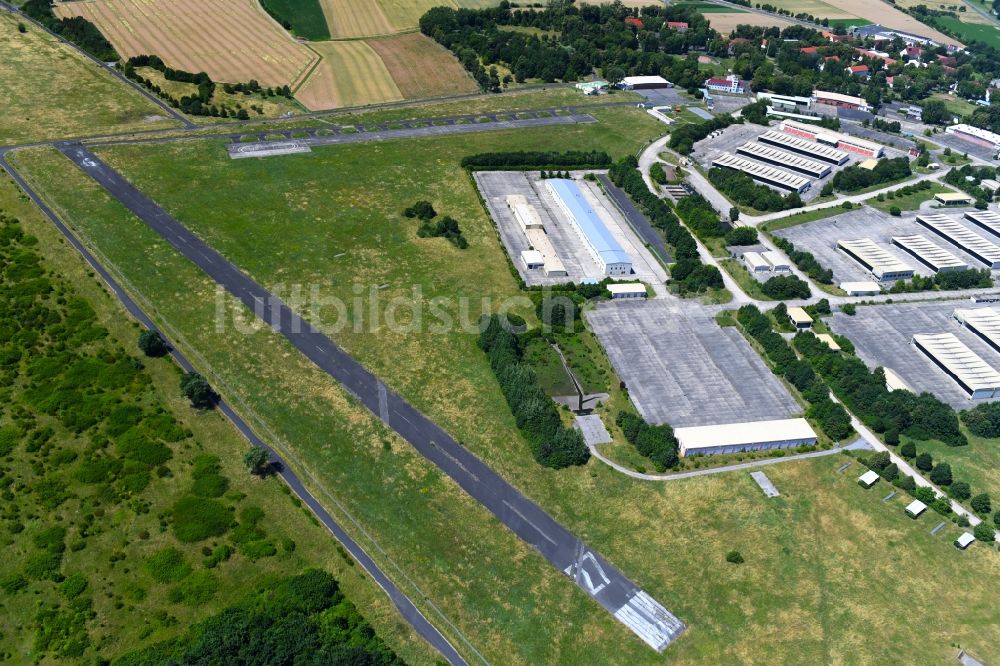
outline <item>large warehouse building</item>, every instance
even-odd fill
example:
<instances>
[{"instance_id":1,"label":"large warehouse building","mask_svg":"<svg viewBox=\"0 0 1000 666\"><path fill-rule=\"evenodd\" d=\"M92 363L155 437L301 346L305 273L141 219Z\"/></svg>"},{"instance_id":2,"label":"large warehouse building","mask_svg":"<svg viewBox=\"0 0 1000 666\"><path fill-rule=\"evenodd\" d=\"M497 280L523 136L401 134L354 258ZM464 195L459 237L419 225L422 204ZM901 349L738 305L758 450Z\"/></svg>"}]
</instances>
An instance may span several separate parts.
<instances>
[{"instance_id":1,"label":"large warehouse building","mask_svg":"<svg viewBox=\"0 0 1000 666\"><path fill-rule=\"evenodd\" d=\"M773 130L769 130L758 137L758 142L774 146L806 156L812 159L839 166L847 162L849 157L845 152L791 135Z\"/></svg>"},{"instance_id":2,"label":"large warehouse building","mask_svg":"<svg viewBox=\"0 0 1000 666\"><path fill-rule=\"evenodd\" d=\"M815 90L813 94L813 98L817 104L822 104L842 108L864 111L869 111L870 107L865 99L858 97L827 91Z\"/></svg>"},{"instance_id":3,"label":"large warehouse building","mask_svg":"<svg viewBox=\"0 0 1000 666\"><path fill-rule=\"evenodd\" d=\"M1000 312L992 308L979 308L975 309L956 309L952 316L967 329L972 332L994 349L1000 352Z\"/></svg>"},{"instance_id":4,"label":"large warehouse building","mask_svg":"<svg viewBox=\"0 0 1000 666\"><path fill-rule=\"evenodd\" d=\"M886 281L903 280L912 278L914 273L913 268L902 262L888 252L878 246L875 242L868 238L863 238L852 240L837 240L837 247L863 266L870 274L880 281Z\"/></svg>"},{"instance_id":5,"label":"large warehouse building","mask_svg":"<svg viewBox=\"0 0 1000 666\"><path fill-rule=\"evenodd\" d=\"M814 179L825 177L830 173L831 169L830 165L818 162L800 155L768 145L756 142L747 142L735 150L738 154L763 163L793 171Z\"/></svg>"},{"instance_id":6,"label":"large warehouse building","mask_svg":"<svg viewBox=\"0 0 1000 666\"><path fill-rule=\"evenodd\" d=\"M884 148L879 144L846 134L830 130L819 126L791 120L783 120L780 128L787 133L826 145L872 158L881 158L884 153Z\"/></svg>"},{"instance_id":7,"label":"large warehouse building","mask_svg":"<svg viewBox=\"0 0 1000 666\"><path fill-rule=\"evenodd\" d=\"M997 371L963 343L952 332L938 334L915 334L912 339L914 346L922 352L936 365L955 380L972 399L986 399L1000 397L1000 375Z\"/></svg>"},{"instance_id":8,"label":"large warehouse building","mask_svg":"<svg viewBox=\"0 0 1000 666\"><path fill-rule=\"evenodd\" d=\"M891 243L899 247L936 273L950 271L965 270L969 268L967 264L947 250L938 246L921 234L907 236L895 236L891 238Z\"/></svg>"},{"instance_id":9,"label":"large warehouse building","mask_svg":"<svg viewBox=\"0 0 1000 666\"><path fill-rule=\"evenodd\" d=\"M712 162L713 167L733 169L745 173L755 180L764 184L790 192L802 193L809 188L811 182L809 178L784 170L727 153L723 153Z\"/></svg>"},{"instance_id":10,"label":"large warehouse building","mask_svg":"<svg viewBox=\"0 0 1000 666\"><path fill-rule=\"evenodd\" d=\"M1000 237L1000 214L993 211L980 211L969 211L964 214L965 218L980 228L988 232L994 236Z\"/></svg>"},{"instance_id":11,"label":"large warehouse building","mask_svg":"<svg viewBox=\"0 0 1000 666\"><path fill-rule=\"evenodd\" d=\"M955 136L971 143L996 150L1000 150L1000 135L993 132L966 124L955 124L945 128L945 132Z\"/></svg>"},{"instance_id":12,"label":"large warehouse building","mask_svg":"<svg viewBox=\"0 0 1000 666\"><path fill-rule=\"evenodd\" d=\"M632 259L622 248L606 227L598 215L587 202L575 181L568 179L546 179L546 186L602 271L605 276L624 276L632 273Z\"/></svg>"},{"instance_id":13,"label":"large warehouse building","mask_svg":"<svg viewBox=\"0 0 1000 666\"><path fill-rule=\"evenodd\" d=\"M516 194L506 196L506 203L511 210L530 246L529 250L522 251L521 260L527 270L533 270L541 268L547 277L560 277L569 275L562 261L556 252L544 228L542 220L535 207L530 204L525 196Z\"/></svg>"},{"instance_id":14,"label":"large warehouse building","mask_svg":"<svg viewBox=\"0 0 1000 666\"><path fill-rule=\"evenodd\" d=\"M916 217L916 222L950 243L956 246L993 269L1000 269L1000 247L976 234L957 221L945 215L939 214L921 214Z\"/></svg>"},{"instance_id":15,"label":"large warehouse building","mask_svg":"<svg viewBox=\"0 0 1000 666\"><path fill-rule=\"evenodd\" d=\"M750 451L780 449L815 445L817 441L816 434L806 420L801 418L678 428L673 431L679 443L679 452L682 457L698 455L729 454Z\"/></svg>"}]
</instances>

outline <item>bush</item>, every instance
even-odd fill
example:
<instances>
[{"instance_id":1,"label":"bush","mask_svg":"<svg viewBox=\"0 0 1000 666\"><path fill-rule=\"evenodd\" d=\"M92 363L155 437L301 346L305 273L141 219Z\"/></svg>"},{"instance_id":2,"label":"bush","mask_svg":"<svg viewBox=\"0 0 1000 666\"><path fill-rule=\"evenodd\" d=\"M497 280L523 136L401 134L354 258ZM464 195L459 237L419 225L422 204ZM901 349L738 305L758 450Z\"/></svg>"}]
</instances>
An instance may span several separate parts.
<instances>
[{"instance_id":1,"label":"bush","mask_svg":"<svg viewBox=\"0 0 1000 666\"><path fill-rule=\"evenodd\" d=\"M415 204L405 209L403 213L406 218L417 218L425 221L436 217L437 213L430 202L422 200L415 203Z\"/></svg>"},{"instance_id":2,"label":"bush","mask_svg":"<svg viewBox=\"0 0 1000 666\"><path fill-rule=\"evenodd\" d=\"M199 374L195 372L188 372L180 379L180 387L182 392L189 400L194 407L201 409L207 409L212 407L216 401L216 397L207 381Z\"/></svg>"},{"instance_id":3,"label":"bush","mask_svg":"<svg viewBox=\"0 0 1000 666\"><path fill-rule=\"evenodd\" d=\"M160 357L164 356L168 353L169 349L159 332L152 330L146 330L140 333L138 340L138 347L146 356L153 357Z\"/></svg>"},{"instance_id":4,"label":"bush","mask_svg":"<svg viewBox=\"0 0 1000 666\"><path fill-rule=\"evenodd\" d=\"M889 208L889 212L891 216L895 216L897 217L901 216L901 209L897 206L894 205Z\"/></svg>"},{"instance_id":5,"label":"bush","mask_svg":"<svg viewBox=\"0 0 1000 666\"><path fill-rule=\"evenodd\" d=\"M633 444L639 453L652 461L658 472L674 467L678 462L678 443L669 425L652 426L639 416L626 412L619 412L615 422L622 430L629 442Z\"/></svg>"},{"instance_id":6,"label":"bush","mask_svg":"<svg viewBox=\"0 0 1000 666\"><path fill-rule=\"evenodd\" d=\"M899 471L898 466L894 463L890 463L880 472L880 476L890 482L896 480L899 476Z\"/></svg>"},{"instance_id":7,"label":"bush","mask_svg":"<svg viewBox=\"0 0 1000 666\"><path fill-rule=\"evenodd\" d=\"M992 510L990 497L988 493L980 493L971 498L970 504L973 510L978 514L984 515L989 514Z\"/></svg>"},{"instance_id":8,"label":"bush","mask_svg":"<svg viewBox=\"0 0 1000 666\"><path fill-rule=\"evenodd\" d=\"M146 568L152 578L158 583L176 583L188 576L192 571L191 566L186 562L182 553L177 548L169 547L155 552L146 562Z\"/></svg>"},{"instance_id":9,"label":"bush","mask_svg":"<svg viewBox=\"0 0 1000 666\"><path fill-rule=\"evenodd\" d=\"M973 533L976 539L988 543L992 543L995 541L996 531L985 522L982 522L974 528Z\"/></svg>"},{"instance_id":10,"label":"bush","mask_svg":"<svg viewBox=\"0 0 1000 666\"><path fill-rule=\"evenodd\" d=\"M917 453L916 447L914 443L909 441L900 446L900 455L907 459L912 459L916 457Z\"/></svg>"},{"instance_id":11,"label":"bush","mask_svg":"<svg viewBox=\"0 0 1000 666\"><path fill-rule=\"evenodd\" d=\"M726 555L726 561L733 564L741 564L745 562L743 557L739 551L735 550L729 550Z\"/></svg>"},{"instance_id":12,"label":"bush","mask_svg":"<svg viewBox=\"0 0 1000 666\"><path fill-rule=\"evenodd\" d=\"M919 454L916 458L915 463L917 468L922 471L927 472L931 471L933 468L933 457L927 452Z\"/></svg>"},{"instance_id":13,"label":"bush","mask_svg":"<svg viewBox=\"0 0 1000 666\"><path fill-rule=\"evenodd\" d=\"M877 452L868 457L867 466L872 470L881 473L891 463L890 454L884 451L882 452Z\"/></svg>"},{"instance_id":14,"label":"bush","mask_svg":"<svg viewBox=\"0 0 1000 666\"><path fill-rule=\"evenodd\" d=\"M887 430L884 435L884 439L886 444L892 446L900 445L900 438L898 430Z\"/></svg>"},{"instance_id":15,"label":"bush","mask_svg":"<svg viewBox=\"0 0 1000 666\"><path fill-rule=\"evenodd\" d=\"M232 515L228 509L218 501L211 499L192 497L184 497L176 502L172 511L172 528L177 539L183 543L191 543L203 540L213 536L220 536L229 530L233 521Z\"/></svg>"},{"instance_id":16,"label":"bush","mask_svg":"<svg viewBox=\"0 0 1000 666\"><path fill-rule=\"evenodd\" d=\"M1000 438L1000 403L995 402L981 404L970 410L961 411L961 419L973 434L985 438Z\"/></svg>"},{"instance_id":17,"label":"bush","mask_svg":"<svg viewBox=\"0 0 1000 666\"><path fill-rule=\"evenodd\" d=\"M759 240L757 228L746 226L738 226L727 232L725 236L725 241L726 245L737 246L755 245Z\"/></svg>"},{"instance_id":18,"label":"bush","mask_svg":"<svg viewBox=\"0 0 1000 666\"><path fill-rule=\"evenodd\" d=\"M940 486L947 486L951 484L953 479L951 469L949 463L940 463L930 472L930 480L934 483Z\"/></svg>"},{"instance_id":19,"label":"bush","mask_svg":"<svg viewBox=\"0 0 1000 666\"><path fill-rule=\"evenodd\" d=\"M971 496L971 489L968 483L961 481L955 481L950 486L948 491L951 496L957 500L962 501L969 499Z\"/></svg>"},{"instance_id":20,"label":"bush","mask_svg":"<svg viewBox=\"0 0 1000 666\"><path fill-rule=\"evenodd\" d=\"M903 490L910 493L914 492L916 488L915 480L910 476L905 476L900 479L899 483L899 487Z\"/></svg>"},{"instance_id":21,"label":"bush","mask_svg":"<svg viewBox=\"0 0 1000 666\"><path fill-rule=\"evenodd\" d=\"M778 300L801 299L809 298L811 293L808 284L794 275L786 276L773 276L763 283L762 288L763 293L769 297Z\"/></svg>"}]
</instances>

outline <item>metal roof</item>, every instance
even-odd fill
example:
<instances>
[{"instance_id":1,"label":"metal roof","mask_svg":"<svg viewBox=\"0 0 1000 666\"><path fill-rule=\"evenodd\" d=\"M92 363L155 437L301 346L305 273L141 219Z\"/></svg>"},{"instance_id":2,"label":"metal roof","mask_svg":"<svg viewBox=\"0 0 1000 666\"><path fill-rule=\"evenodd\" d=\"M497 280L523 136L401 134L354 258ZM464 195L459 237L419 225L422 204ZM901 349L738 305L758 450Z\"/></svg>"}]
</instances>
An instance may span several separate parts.
<instances>
[{"instance_id":1,"label":"metal roof","mask_svg":"<svg viewBox=\"0 0 1000 666\"><path fill-rule=\"evenodd\" d=\"M924 236L918 234L910 236L895 236L891 237L891 243L900 247L936 272L944 270L963 270L968 268L967 264L949 251L936 245Z\"/></svg>"},{"instance_id":2,"label":"metal roof","mask_svg":"<svg viewBox=\"0 0 1000 666\"><path fill-rule=\"evenodd\" d=\"M771 265L759 252L748 251L743 253L742 257L745 263L749 264L755 271L758 268L765 268L770 270Z\"/></svg>"},{"instance_id":3,"label":"metal roof","mask_svg":"<svg viewBox=\"0 0 1000 666\"><path fill-rule=\"evenodd\" d=\"M816 338L821 341L825 343L831 350L836 351L840 351L841 349L840 345L836 341L833 336L827 333L820 333L816 334Z\"/></svg>"},{"instance_id":4,"label":"metal roof","mask_svg":"<svg viewBox=\"0 0 1000 666\"><path fill-rule=\"evenodd\" d=\"M946 127L945 131L949 133L963 133L979 139L991 142L996 146L1000 147L1000 135L987 130L976 127L966 124L957 124Z\"/></svg>"},{"instance_id":5,"label":"metal roof","mask_svg":"<svg viewBox=\"0 0 1000 666\"><path fill-rule=\"evenodd\" d=\"M767 145L755 142L748 142L737 148L737 153L775 165L780 165L785 168L804 173L814 178L819 178L830 172L830 165L809 159L800 155Z\"/></svg>"},{"instance_id":6,"label":"metal roof","mask_svg":"<svg viewBox=\"0 0 1000 666\"><path fill-rule=\"evenodd\" d=\"M593 248L606 264L623 263L631 264L631 258L614 238L596 213L587 202L578 186L573 180L563 179L549 179L545 181L550 189L563 203L579 229Z\"/></svg>"},{"instance_id":7,"label":"metal roof","mask_svg":"<svg viewBox=\"0 0 1000 666\"><path fill-rule=\"evenodd\" d=\"M954 192L945 192L941 193L938 193L934 195L936 199L944 203L958 202L963 201L971 202L975 200L973 196L964 193Z\"/></svg>"},{"instance_id":8,"label":"metal roof","mask_svg":"<svg viewBox=\"0 0 1000 666\"><path fill-rule=\"evenodd\" d=\"M849 294L853 293L870 293L877 294L881 292L881 287L877 282L867 281L846 281L840 283L839 287Z\"/></svg>"},{"instance_id":9,"label":"metal roof","mask_svg":"<svg viewBox=\"0 0 1000 666\"><path fill-rule=\"evenodd\" d=\"M676 428L674 433L683 450L687 451L720 446L744 446L768 442L776 442L805 439L816 439L816 434L804 418L774 420Z\"/></svg>"},{"instance_id":10,"label":"metal roof","mask_svg":"<svg viewBox=\"0 0 1000 666\"><path fill-rule=\"evenodd\" d=\"M833 131L819 126L799 122L792 120L784 120L782 123L782 128L788 127L800 131L810 132L820 135L824 135L837 142L843 142L854 146L863 148L879 154L883 151L884 147L880 144L840 132Z\"/></svg>"},{"instance_id":11,"label":"metal roof","mask_svg":"<svg viewBox=\"0 0 1000 666\"><path fill-rule=\"evenodd\" d=\"M977 226L987 231L996 236L1000 237L1000 214L993 211L969 211L964 214L965 218L972 222Z\"/></svg>"},{"instance_id":12,"label":"metal roof","mask_svg":"<svg viewBox=\"0 0 1000 666\"><path fill-rule=\"evenodd\" d=\"M867 107L868 105L865 99L858 97L848 95L834 92L815 90L813 96L816 100L823 99L827 99L840 102L852 104L862 107Z\"/></svg>"},{"instance_id":13,"label":"metal roof","mask_svg":"<svg viewBox=\"0 0 1000 666\"><path fill-rule=\"evenodd\" d=\"M991 391L1000 389L1000 374L977 354L969 348L952 333L940 333L938 334L913 334L913 341L945 370L954 377L971 392L987 390Z\"/></svg>"},{"instance_id":14,"label":"metal roof","mask_svg":"<svg viewBox=\"0 0 1000 666\"><path fill-rule=\"evenodd\" d=\"M961 548L966 548L975 541L975 536L971 533L967 532L963 532L955 541L956 545Z\"/></svg>"},{"instance_id":15,"label":"metal roof","mask_svg":"<svg viewBox=\"0 0 1000 666\"><path fill-rule=\"evenodd\" d=\"M857 478L863 485L869 486L873 484L878 481L880 477L874 470L869 470Z\"/></svg>"},{"instance_id":16,"label":"metal roof","mask_svg":"<svg viewBox=\"0 0 1000 666\"><path fill-rule=\"evenodd\" d=\"M927 509L927 505L919 500L915 500L905 507L906 512L914 516L917 516Z\"/></svg>"},{"instance_id":17,"label":"metal roof","mask_svg":"<svg viewBox=\"0 0 1000 666\"><path fill-rule=\"evenodd\" d=\"M781 146L797 152L836 164L842 164L848 160L848 154L843 151L811 141L781 132L773 130L769 130L758 137L758 141Z\"/></svg>"},{"instance_id":18,"label":"metal roof","mask_svg":"<svg viewBox=\"0 0 1000 666\"><path fill-rule=\"evenodd\" d=\"M793 307L787 308L787 313L790 319L795 323L812 323L813 321L812 317L801 307Z\"/></svg>"},{"instance_id":19,"label":"metal roof","mask_svg":"<svg viewBox=\"0 0 1000 666\"><path fill-rule=\"evenodd\" d=\"M1000 350L1000 312L992 308L967 308L965 309L956 309L953 313L954 318L989 344L996 349Z\"/></svg>"},{"instance_id":20,"label":"metal roof","mask_svg":"<svg viewBox=\"0 0 1000 666\"><path fill-rule=\"evenodd\" d=\"M916 217L917 223L933 231L946 240L962 249L979 260L993 267L1000 267L1000 247L974 233L954 219L941 214L923 214Z\"/></svg>"},{"instance_id":21,"label":"metal roof","mask_svg":"<svg viewBox=\"0 0 1000 666\"><path fill-rule=\"evenodd\" d=\"M639 293L646 294L647 292L645 285L641 283L611 283L606 287L609 292L613 294L624 294Z\"/></svg>"},{"instance_id":22,"label":"metal roof","mask_svg":"<svg viewBox=\"0 0 1000 666\"><path fill-rule=\"evenodd\" d=\"M869 238L850 240L837 240L837 246L841 249L846 251L865 266L872 274L880 278L887 273L912 273L913 269L879 246Z\"/></svg>"},{"instance_id":23,"label":"metal roof","mask_svg":"<svg viewBox=\"0 0 1000 666\"><path fill-rule=\"evenodd\" d=\"M670 82L663 77L656 75L646 75L644 76L630 76L622 78L622 83L629 85L638 85L654 83L666 85Z\"/></svg>"},{"instance_id":24,"label":"metal roof","mask_svg":"<svg viewBox=\"0 0 1000 666\"><path fill-rule=\"evenodd\" d=\"M761 252L761 256L775 269L790 269L790 262L782 256L779 252L772 250Z\"/></svg>"},{"instance_id":25,"label":"metal roof","mask_svg":"<svg viewBox=\"0 0 1000 666\"><path fill-rule=\"evenodd\" d=\"M716 167L722 167L734 169L743 172L755 179L764 181L786 190L795 191L800 191L810 184L810 179L781 169L733 155L729 153L724 153L713 161L712 165Z\"/></svg>"}]
</instances>

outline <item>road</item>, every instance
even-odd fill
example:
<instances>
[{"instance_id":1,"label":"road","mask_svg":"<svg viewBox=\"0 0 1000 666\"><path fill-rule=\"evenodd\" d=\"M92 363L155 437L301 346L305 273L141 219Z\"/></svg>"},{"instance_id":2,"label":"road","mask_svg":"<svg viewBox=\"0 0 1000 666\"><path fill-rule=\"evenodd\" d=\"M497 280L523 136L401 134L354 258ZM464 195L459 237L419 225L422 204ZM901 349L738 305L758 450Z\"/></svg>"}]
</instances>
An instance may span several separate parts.
<instances>
[{"instance_id":1,"label":"road","mask_svg":"<svg viewBox=\"0 0 1000 666\"><path fill-rule=\"evenodd\" d=\"M264 442L241 416L223 399L216 405L220 411L253 446L259 446L268 450L273 467L282 479L347 551L390 598L400 614L413 628L422 637L454 666L466 666L467 662L453 646L379 567L368 554L341 526L306 487L292 468L278 452ZM44 213L71 245L84 259L122 304L127 312L145 328L159 332L165 339L170 340L154 323L105 268L68 228L54 212L7 162L5 156L0 153L0 166ZM194 367L178 348L172 344L170 354L185 372L194 371Z\"/></svg>"},{"instance_id":2,"label":"road","mask_svg":"<svg viewBox=\"0 0 1000 666\"><path fill-rule=\"evenodd\" d=\"M661 651L684 631L685 625L532 501L523 495L447 433L402 398L322 333L312 327L281 301L234 266L82 145L73 143L57 143L57 148L171 245L301 351L307 358L341 384L369 409L517 535L536 550L649 645Z\"/></svg>"}]
</instances>

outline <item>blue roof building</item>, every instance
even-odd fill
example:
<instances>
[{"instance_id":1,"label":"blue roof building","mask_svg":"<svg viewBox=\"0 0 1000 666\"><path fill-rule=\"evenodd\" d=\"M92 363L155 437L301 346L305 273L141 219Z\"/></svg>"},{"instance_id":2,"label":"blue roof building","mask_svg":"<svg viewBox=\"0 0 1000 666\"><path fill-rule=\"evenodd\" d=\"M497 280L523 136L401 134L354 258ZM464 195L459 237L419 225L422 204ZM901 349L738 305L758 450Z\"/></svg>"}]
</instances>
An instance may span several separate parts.
<instances>
[{"instance_id":1,"label":"blue roof building","mask_svg":"<svg viewBox=\"0 0 1000 666\"><path fill-rule=\"evenodd\" d=\"M622 248L584 197L575 181L567 179L547 179L546 184L559 206L569 219L578 235L584 240L585 244L605 276L629 275L632 271L632 259Z\"/></svg>"}]
</instances>

